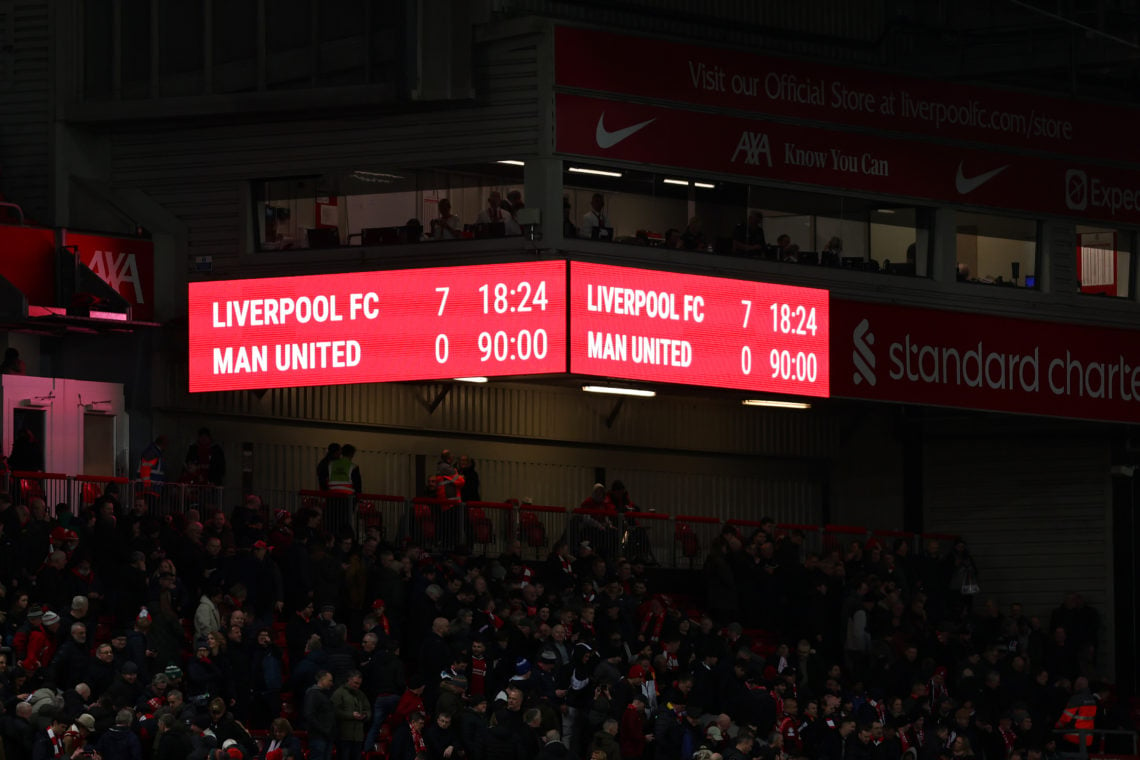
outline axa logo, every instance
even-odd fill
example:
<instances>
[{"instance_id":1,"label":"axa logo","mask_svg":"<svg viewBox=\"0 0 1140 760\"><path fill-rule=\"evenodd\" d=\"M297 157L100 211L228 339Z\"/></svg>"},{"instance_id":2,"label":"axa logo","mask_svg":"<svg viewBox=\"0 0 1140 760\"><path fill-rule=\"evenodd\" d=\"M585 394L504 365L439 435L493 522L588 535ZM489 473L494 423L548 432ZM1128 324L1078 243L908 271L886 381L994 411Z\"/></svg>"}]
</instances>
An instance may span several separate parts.
<instances>
[{"instance_id":1,"label":"axa logo","mask_svg":"<svg viewBox=\"0 0 1140 760\"><path fill-rule=\"evenodd\" d=\"M864 382L871 386L875 386L877 381L875 370L876 359L872 349L876 337L870 330L869 319L863 319L855 328L853 332L853 347L852 358L855 369L853 376L854 385L858 385Z\"/></svg>"},{"instance_id":2,"label":"axa logo","mask_svg":"<svg viewBox=\"0 0 1140 760\"><path fill-rule=\"evenodd\" d=\"M1080 211L1086 210L1088 205L1089 184L1086 172L1079 169L1068 169L1065 175L1065 203L1070 210Z\"/></svg>"},{"instance_id":3,"label":"axa logo","mask_svg":"<svg viewBox=\"0 0 1140 760\"><path fill-rule=\"evenodd\" d=\"M745 130L742 133L732 157L731 162L735 163L743 154L743 163L747 165L760 165L762 156L764 158L768 167L772 168L772 161L769 138L766 133L759 133Z\"/></svg>"},{"instance_id":4,"label":"axa logo","mask_svg":"<svg viewBox=\"0 0 1140 760\"><path fill-rule=\"evenodd\" d=\"M118 253L111 251L95 250L87 266L99 277L115 290L121 293L123 284L133 285L134 293L134 304L139 305L145 303L142 284L134 254Z\"/></svg>"}]
</instances>

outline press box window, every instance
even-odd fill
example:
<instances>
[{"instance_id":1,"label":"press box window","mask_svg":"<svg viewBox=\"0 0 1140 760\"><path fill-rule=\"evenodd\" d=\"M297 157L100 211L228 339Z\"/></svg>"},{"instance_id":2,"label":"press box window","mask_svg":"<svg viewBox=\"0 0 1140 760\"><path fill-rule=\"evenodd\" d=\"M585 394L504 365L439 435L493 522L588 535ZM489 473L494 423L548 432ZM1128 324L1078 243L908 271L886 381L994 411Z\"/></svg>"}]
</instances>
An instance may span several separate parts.
<instances>
[{"instance_id":1,"label":"press box window","mask_svg":"<svg viewBox=\"0 0 1140 760\"><path fill-rule=\"evenodd\" d=\"M1133 279L1133 264L1134 234L1128 231L1077 225L1077 237L1076 266L1079 293L1124 298L1131 297L1131 283Z\"/></svg>"},{"instance_id":2,"label":"press box window","mask_svg":"<svg viewBox=\"0 0 1140 760\"><path fill-rule=\"evenodd\" d=\"M1039 245L1039 224L1036 220L959 211L956 216L957 281L1033 289L1037 287L1037 264Z\"/></svg>"}]
</instances>

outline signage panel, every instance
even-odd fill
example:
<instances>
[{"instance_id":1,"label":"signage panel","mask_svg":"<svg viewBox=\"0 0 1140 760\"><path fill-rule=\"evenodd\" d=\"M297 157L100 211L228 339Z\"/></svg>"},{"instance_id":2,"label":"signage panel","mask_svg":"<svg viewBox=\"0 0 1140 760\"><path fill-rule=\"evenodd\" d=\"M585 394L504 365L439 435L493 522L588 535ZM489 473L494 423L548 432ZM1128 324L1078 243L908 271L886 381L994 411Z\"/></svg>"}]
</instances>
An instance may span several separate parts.
<instances>
[{"instance_id":1,"label":"signage panel","mask_svg":"<svg viewBox=\"0 0 1140 760\"><path fill-rule=\"evenodd\" d=\"M820 397L829 396L829 297L825 290L576 262L570 262L570 372L648 382L660 382Z\"/></svg>"},{"instance_id":2,"label":"signage panel","mask_svg":"<svg viewBox=\"0 0 1140 760\"><path fill-rule=\"evenodd\" d=\"M189 286L190 392L433 379L472 376L500 376L566 372L566 263L562 261L534 262L194 283Z\"/></svg>"},{"instance_id":3,"label":"signage panel","mask_svg":"<svg viewBox=\"0 0 1140 760\"><path fill-rule=\"evenodd\" d=\"M55 304L55 259L56 243L54 230L36 227L0 225L0 274L27 296L29 306L49 306Z\"/></svg>"},{"instance_id":4,"label":"signage panel","mask_svg":"<svg viewBox=\"0 0 1140 760\"><path fill-rule=\"evenodd\" d=\"M840 300L832 301L834 373L832 379L832 395L840 397L1131 423L1140 422L1140 332Z\"/></svg>"},{"instance_id":5,"label":"signage panel","mask_svg":"<svg viewBox=\"0 0 1140 760\"><path fill-rule=\"evenodd\" d=\"M148 321L154 319L154 249L152 241L142 238L116 237L63 230L63 246L76 246L81 262L112 287L132 306L131 315L133 319Z\"/></svg>"},{"instance_id":6,"label":"signage panel","mask_svg":"<svg viewBox=\"0 0 1140 760\"><path fill-rule=\"evenodd\" d=\"M771 180L962 204L1024 210L1031 213L1077 216L1119 223L1140 224L1140 171L1078 164L1072 161L1013 155L983 149L943 146L870 134L848 132L564 94L556 96L556 151L565 154L644 163L702 172L727 173Z\"/></svg>"},{"instance_id":7,"label":"signage panel","mask_svg":"<svg viewBox=\"0 0 1140 760\"><path fill-rule=\"evenodd\" d=\"M917 79L869 69L862 69L560 26L555 32L556 84L560 86L686 104L903 133L1119 161L1140 162L1133 131L1140 112L1130 108L943 81Z\"/></svg>"}]
</instances>

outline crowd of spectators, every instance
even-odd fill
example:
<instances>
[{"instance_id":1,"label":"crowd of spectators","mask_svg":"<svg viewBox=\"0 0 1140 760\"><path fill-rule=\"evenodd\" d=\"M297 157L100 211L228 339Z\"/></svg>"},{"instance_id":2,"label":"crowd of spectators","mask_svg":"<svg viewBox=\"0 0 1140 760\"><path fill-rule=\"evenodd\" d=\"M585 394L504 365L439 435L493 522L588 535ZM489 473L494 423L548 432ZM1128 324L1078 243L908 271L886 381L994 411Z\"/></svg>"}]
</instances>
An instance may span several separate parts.
<instances>
[{"instance_id":1,"label":"crowd of spectators","mask_svg":"<svg viewBox=\"0 0 1140 760\"><path fill-rule=\"evenodd\" d=\"M935 541L914 557L908 543L856 542L818 554L806 552L799 532L778 535L770 520L749 535L726 526L699 572L701 594L677 595L668 574L622 554L624 543L598 553L588 539L555 542L547 559L525 559L517 540L493 556L474 556L463 544L436 555L376 528L329 534L321 509L273 510L253 495L230 511L154 516L144 498L122 505L111 492L76 517L33 497L25 507L0 494L0 594L4 611L0 660L0 726L5 760L98 756L109 760L209 758L356 758L375 750L394 760L640 760L741 759L897 760L909 752L919 760L1038 760L1057 752L1052 729L1069 704L1096 703L1108 694L1097 669L1098 616L1074 594L1046 622L981 600L979 574L963 542L944 555ZM604 511L629 498L603 490L593 501ZM448 479L455 470L445 452L438 474Z\"/></svg>"}]
</instances>

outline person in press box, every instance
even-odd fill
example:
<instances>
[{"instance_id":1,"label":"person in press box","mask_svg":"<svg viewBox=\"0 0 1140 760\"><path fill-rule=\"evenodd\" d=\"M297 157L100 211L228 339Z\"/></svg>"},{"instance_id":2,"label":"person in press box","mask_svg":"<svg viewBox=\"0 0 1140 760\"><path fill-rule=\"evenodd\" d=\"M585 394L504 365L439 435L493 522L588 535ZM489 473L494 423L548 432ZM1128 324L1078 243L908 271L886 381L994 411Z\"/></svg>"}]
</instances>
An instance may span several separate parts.
<instances>
[{"instance_id":1,"label":"person in press box","mask_svg":"<svg viewBox=\"0 0 1140 760\"><path fill-rule=\"evenodd\" d=\"M610 234L603 233L602 230L612 230L613 225L605 211L605 205L604 196L600 193L594 193L590 203L590 208L583 217L582 224L579 229L580 237L588 239L598 238L605 234L608 240Z\"/></svg>"},{"instance_id":2,"label":"person in press box","mask_svg":"<svg viewBox=\"0 0 1140 760\"><path fill-rule=\"evenodd\" d=\"M433 240L449 240L462 238L462 224L458 215L452 213L452 208L450 200L446 198L441 198L438 203L439 216L431 221L431 231L430 235Z\"/></svg>"}]
</instances>

